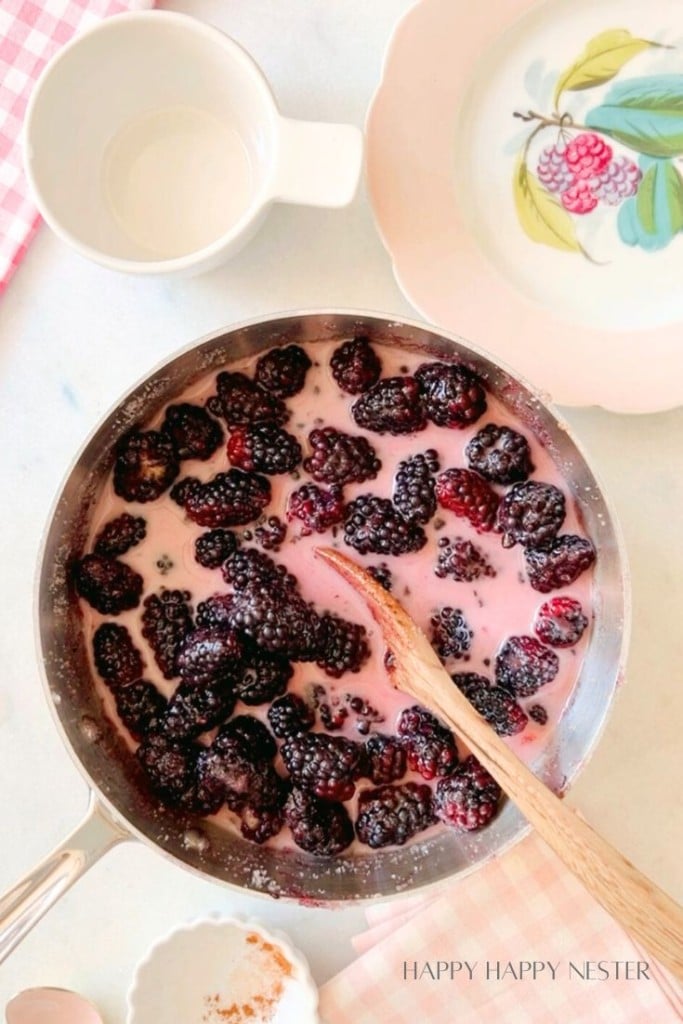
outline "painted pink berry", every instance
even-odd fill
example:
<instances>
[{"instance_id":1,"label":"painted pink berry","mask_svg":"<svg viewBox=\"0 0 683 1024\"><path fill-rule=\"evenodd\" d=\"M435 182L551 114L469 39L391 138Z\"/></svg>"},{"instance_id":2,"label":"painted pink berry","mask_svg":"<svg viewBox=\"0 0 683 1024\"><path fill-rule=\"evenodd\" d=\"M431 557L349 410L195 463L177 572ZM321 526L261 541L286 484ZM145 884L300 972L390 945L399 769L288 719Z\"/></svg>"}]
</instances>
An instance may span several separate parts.
<instances>
[{"instance_id":1,"label":"painted pink berry","mask_svg":"<svg viewBox=\"0 0 683 1024\"><path fill-rule=\"evenodd\" d=\"M599 201L615 206L620 204L624 199L634 196L638 190L639 185L642 178L642 172L638 166L626 156L621 156L614 159L601 174L590 179L590 186Z\"/></svg>"},{"instance_id":2,"label":"painted pink berry","mask_svg":"<svg viewBox=\"0 0 683 1024\"><path fill-rule=\"evenodd\" d=\"M582 215L589 213L597 206L598 200L592 190L589 183L583 180L579 180L562 193L561 200L564 206L569 212Z\"/></svg>"},{"instance_id":3,"label":"painted pink berry","mask_svg":"<svg viewBox=\"0 0 683 1024\"><path fill-rule=\"evenodd\" d=\"M597 134L588 132L580 134L570 141L566 148L565 159L576 180L588 179L601 174L611 162L613 154L612 148Z\"/></svg>"},{"instance_id":4,"label":"painted pink berry","mask_svg":"<svg viewBox=\"0 0 683 1024\"><path fill-rule=\"evenodd\" d=\"M557 145L551 145L544 148L540 154L537 166L537 175L541 183L552 193L560 194L574 183L574 175L566 160L566 147L561 140Z\"/></svg>"}]
</instances>

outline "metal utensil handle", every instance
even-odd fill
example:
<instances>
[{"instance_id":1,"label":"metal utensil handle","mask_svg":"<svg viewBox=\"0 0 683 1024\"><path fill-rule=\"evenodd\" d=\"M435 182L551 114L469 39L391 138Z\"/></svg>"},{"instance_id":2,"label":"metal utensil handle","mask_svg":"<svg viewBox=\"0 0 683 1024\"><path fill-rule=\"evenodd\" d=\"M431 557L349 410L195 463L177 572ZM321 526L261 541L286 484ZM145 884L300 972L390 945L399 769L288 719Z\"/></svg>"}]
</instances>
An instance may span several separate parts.
<instances>
[{"instance_id":1,"label":"metal utensil handle","mask_svg":"<svg viewBox=\"0 0 683 1024\"><path fill-rule=\"evenodd\" d=\"M0 964L42 917L73 883L106 852L121 841L131 838L129 833L112 819L93 794L85 818L77 828L36 867L0 898Z\"/></svg>"}]
</instances>

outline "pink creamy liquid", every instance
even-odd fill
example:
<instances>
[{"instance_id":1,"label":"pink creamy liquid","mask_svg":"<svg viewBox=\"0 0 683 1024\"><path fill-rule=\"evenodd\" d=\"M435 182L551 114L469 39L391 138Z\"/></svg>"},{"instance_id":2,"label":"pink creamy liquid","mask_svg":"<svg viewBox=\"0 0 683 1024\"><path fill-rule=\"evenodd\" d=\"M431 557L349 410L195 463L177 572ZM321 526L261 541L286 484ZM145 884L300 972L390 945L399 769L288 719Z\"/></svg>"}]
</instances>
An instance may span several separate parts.
<instances>
[{"instance_id":1,"label":"pink creamy liquid","mask_svg":"<svg viewBox=\"0 0 683 1024\"><path fill-rule=\"evenodd\" d=\"M592 619L591 572L585 572L573 585L549 595L540 594L526 582L522 546L503 550L499 533L477 533L469 522L440 507L425 529L428 542L420 551L397 556L361 555L343 542L343 526L325 533L301 537L299 520L290 523L284 544L271 556L296 576L303 598L314 602L318 611L328 610L367 627L372 654L359 672L332 679L313 663L297 663L288 690L306 695L317 682L325 686L328 701L351 694L365 698L384 718L372 730L394 734L399 714L415 702L392 686L384 666L385 647L376 625L363 602L342 580L315 557L315 548L324 545L338 548L363 565L387 564L392 574L392 593L429 636L431 615L442 606L461 609L474 635L468 657L446 662L449 672L476 672L492 680L496 652L509 636L532 635L536 610L552 595L570 595L580 601L588 618ZM584 533L566 483L545 449L495 397L487 395L488 410L474 425L461 431L431 425L417 434L395 437L361 430L348 412L355 398L340 392L329 370L329 359L338 343L322 343L305 347L314 364L307 373L305 390L285 401L292 414L284 427L298 438L306 456L310 451L306 438L313 428L325 426L369 438L383 465L376 479L343 487L345 503L368 492L390 499L397 462L432 447L438 453L441 469L467 466L464 450L470 439L487 423L509 426L528 437L535 469L529 478L559 486L567 500L567 514L560 533ZM141 632L142 600L164 588L189 591L193 608L210 595L228 590L220 571L203 568L194 559L194 540L206 530L191 522L167 492L154 502L139 504L126 502L115 494L110 477L93 512L88 549L105 523L125 511L145 518L148 527L145 539L122 558L143 577L146 587L139 607L115 617L117 622L127 627L145 662L144 676L169 697L178 683L164 679ZM544 727L530 719L525 731L504 741L526 762L532 762L548 741L577 680L591 629L573 648L557 649L560 667L556 678L531 697L519 701L526 709L539 702L549 714ZM464 537L479 547L497 574L468 583L437 577L434 571L440 537ZM284 519L288 495L310 477L300 468L298 481L290 475L270 476L272 499L264 513ZM425 356L378 346L383 377L414 372ZM206 480L229 467L224 443L209 461L184 460L178 480L188 475ZM203 405L215 391L215 370L173 400ZM107 713L134 750L135 744L117 718L114 698L101 682L100 689ZM81 601L88 641L105 618ZM253 714L265 721L268 704L250 708L239 702L232 715ZM361 741L352 712L339 733ZM291 848L292 839L286 827L267 845ZM239 819L225 808L214 818L233 828ZM229 365L252 376L256 358ZM356 797L347 804L353 818L359 791L373 784L364 778L358 782ZM163 411L144 428L157 428L163 419ZM408 772L402 781L425 781L416 773ZM242 534L251 527L235 527L235 533ZM369 851L357 843L350 850ZM276 765L285 773L279 756ZM205 734L208 743L214 732Z\"/></svg>"}]
</instances>

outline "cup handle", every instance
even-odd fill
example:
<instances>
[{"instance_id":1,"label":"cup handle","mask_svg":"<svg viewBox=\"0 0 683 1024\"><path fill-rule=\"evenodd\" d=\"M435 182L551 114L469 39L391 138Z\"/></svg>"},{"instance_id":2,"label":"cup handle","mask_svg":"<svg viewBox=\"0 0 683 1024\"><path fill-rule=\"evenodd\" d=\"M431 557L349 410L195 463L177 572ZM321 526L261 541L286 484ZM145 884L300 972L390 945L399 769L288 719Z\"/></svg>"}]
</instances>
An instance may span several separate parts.
<instances>
[{"instance_id":1,"label":"cup handle","mask_svg":"<svg viewBox=\"0 0 683 1024\"><path fill-rule=\"evenodd\" d=\"M278 201L325 207L342 207L350 203L356 193L362 165L363 147L363 133L354 125L303 121L284 118L279 119L278 161L272 191L273 198Z\"/></svg>"}]
</instances>

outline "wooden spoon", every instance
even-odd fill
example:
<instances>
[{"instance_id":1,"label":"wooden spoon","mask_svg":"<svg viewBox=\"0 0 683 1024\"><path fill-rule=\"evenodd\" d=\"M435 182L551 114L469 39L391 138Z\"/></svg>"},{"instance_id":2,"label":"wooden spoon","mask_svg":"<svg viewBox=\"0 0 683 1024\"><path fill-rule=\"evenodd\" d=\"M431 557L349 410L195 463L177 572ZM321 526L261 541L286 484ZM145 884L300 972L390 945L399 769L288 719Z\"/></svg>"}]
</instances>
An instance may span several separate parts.
<instances>
[{"instance_id":1,"label":"wooden spoon","mask_svg":"<svg viewBox=\"0 0 683 1024\"><path fill-rule=\"evenodd\" d=\"M338 572L364 599L381 628L395 661L393 675L399 688L433 711L456 732L551 848L591 894L638 942L683 981L683 910L569 808L516 757L455 686L426 637L404 610L369 574L345 556L333 549L317 548L316 554Z\"/></svg>"}]
</instances>

